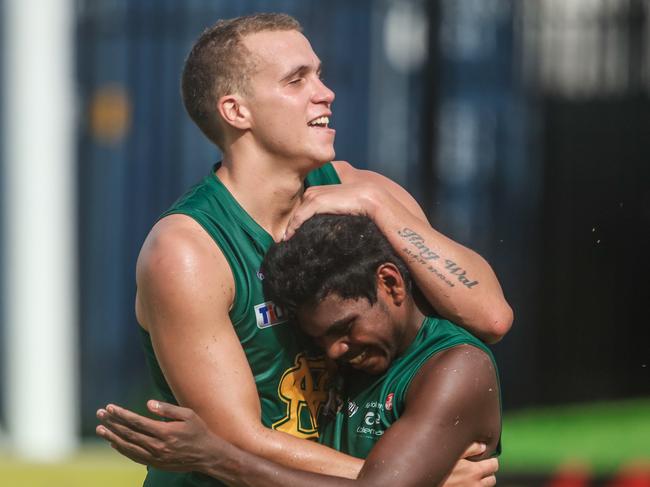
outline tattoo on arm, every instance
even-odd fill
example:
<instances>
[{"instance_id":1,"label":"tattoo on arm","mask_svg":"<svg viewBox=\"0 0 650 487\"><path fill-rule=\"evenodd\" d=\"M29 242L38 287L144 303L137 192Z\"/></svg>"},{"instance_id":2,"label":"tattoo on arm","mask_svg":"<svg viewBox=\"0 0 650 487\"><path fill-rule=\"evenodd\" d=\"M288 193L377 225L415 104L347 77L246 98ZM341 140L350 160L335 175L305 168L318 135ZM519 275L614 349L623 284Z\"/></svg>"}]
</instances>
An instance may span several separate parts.
<instances>
[{"instance_id":1,"label":"tattoo on arm","mask_svg":"<svg viewBox=\"0 0 650 487\"><path fill-rule=\"evenodd\" d=\"M467 272L455 262L450 259L446 259L435 252L428 247L423 237L416 232L406 227L396 233L410 246L402 248L402 251L415 262L427 266L427 270L439 278L450 287L455 287L454 279L466 287L470 289L479 284L479 281L472 280L467 276Z\"/></svg>"}]
</instances>

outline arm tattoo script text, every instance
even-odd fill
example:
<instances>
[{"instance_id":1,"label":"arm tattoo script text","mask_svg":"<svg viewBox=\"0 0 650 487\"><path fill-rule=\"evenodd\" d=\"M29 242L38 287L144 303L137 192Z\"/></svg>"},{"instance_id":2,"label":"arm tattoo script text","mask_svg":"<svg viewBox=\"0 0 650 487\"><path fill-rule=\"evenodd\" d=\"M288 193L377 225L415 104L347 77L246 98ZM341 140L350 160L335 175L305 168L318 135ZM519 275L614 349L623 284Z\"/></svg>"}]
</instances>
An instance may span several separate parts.
<instances>
[{"instance_id":1,"label":"arm tattoo script text","mask_svg":"<svg viewBox=\"0 0 650 487\"><path fill-rule=\"evenodd\" d=\"M427 246L423 237L416 232L406 227L396 233L411 246L402 249L412 260L426 266L428 271L435 275L449 286L454 288L455 284L452 280L455 279L463 285L470 289L479 284L477 280L471 280L464 269L455 262L450 259L445 259ZM444 274L439 267L442 267L448 275ZM434 262L438 264L438 267L433 265Z\"/></svg>"}]
</instances>

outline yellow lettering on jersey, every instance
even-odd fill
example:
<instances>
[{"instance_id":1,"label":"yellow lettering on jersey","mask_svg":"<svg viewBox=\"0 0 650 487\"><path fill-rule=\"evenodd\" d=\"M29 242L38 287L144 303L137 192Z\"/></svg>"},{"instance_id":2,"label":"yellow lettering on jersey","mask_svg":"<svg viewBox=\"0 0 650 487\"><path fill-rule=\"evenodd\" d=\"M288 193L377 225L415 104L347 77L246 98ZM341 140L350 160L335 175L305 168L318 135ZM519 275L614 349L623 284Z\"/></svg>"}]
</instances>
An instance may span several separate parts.
<instances>
[{"instance_id":1,"label":"yellow lettering on jersey","mask_svg":"<svg viewBox=\"0 0 650 487\"><path fill-rule=\"evenodd\" d=\"M324 405L327 399L327 375L324 357L315 359L306 357L303 352L296 356L294 366L286 370L281 379L278 388L278 394L280 398L286 405L286 413L285 417L273 424L272 428L303 439L318 438L318 416L320 408Z\"/></svg>"}]
</instances>

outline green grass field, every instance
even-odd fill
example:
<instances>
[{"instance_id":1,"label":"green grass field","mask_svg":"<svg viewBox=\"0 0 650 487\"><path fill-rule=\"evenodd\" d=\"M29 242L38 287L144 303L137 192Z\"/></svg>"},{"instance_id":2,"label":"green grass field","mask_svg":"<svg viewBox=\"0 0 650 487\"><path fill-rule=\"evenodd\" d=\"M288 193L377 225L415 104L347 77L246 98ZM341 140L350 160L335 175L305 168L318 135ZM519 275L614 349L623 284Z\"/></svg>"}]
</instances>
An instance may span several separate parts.
<instances>
[{"instance_id":1,"label":"green grass field","mask_svg":"<svg viewBox=\"0 0 650 487\"><path fill-rule=\"evenodd\" d=\"M522 411L506 415L504 420L503 437L504 450L501 460L501 472L546 472L569 462L585 465L595 473L612 473L624 465L634 461L647 464L650 470L650 399L632 401L599 403Z\"/></svg>"},{"instance_id":2,"label":"green grass field","mask_svg":"<svg viewBox=\"0 0 650 487\"><path fill-rule=\"evenodd\" d=\"M507 414L504 420L503 442L504 450L501 459L501 474L526 472L539 473L550 472L569 462L585 465L595 473L612 473L631 461L646 462L650 470L650 399L642 400L529 410ZM121 487L141 486L145 473L145 468L124 459L106 445L98 442L92 442L85 445L76 456L65 462L52 465L36 465L18 461L7 455L0 456L0 478L4 487Z\"/></svg>"},{"instance_id":3,"label":"green grass field","mask_svg":"<svg viewBox=\"0 0 650 487\"><path fill-rule=\"evenodd\" d=\"M107 445L99 442L93 442L85 445L75 456L64 462L55 464L32 464L18 461L6 455L0 456L0 473L1 485L9 487L120 487L141 486L146 472L145 467L134 463L122 457Z\"/></svg>"}]
</instances>

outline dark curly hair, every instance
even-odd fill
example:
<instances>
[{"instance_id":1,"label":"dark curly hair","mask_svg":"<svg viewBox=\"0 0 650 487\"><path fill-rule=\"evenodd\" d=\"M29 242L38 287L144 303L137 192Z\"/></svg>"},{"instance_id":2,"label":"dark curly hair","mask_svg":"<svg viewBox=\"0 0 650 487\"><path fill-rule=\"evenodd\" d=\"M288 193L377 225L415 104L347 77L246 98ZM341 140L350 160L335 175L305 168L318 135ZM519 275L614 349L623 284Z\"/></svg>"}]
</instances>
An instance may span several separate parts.
<instances>
[{"instance_id":1,"label":"dark curly hair","mask_svg":"<svg viewBox=\"0 0 650 487\"><path fill-rule=\"evenodd\" d=\"M376 269L382 264L388 262L393 263L399 270L410 292L411 279L406 265L396 254L391 245L372 220L364 216L319 214L306 221L288 241L273 244L267 253L262 265L262 271L265 275L264 286L267 296L292 314L303 305L314 305L333 292L345 299L367 298L371 305L377 301Z\"/></svg>"}]
</instances>

